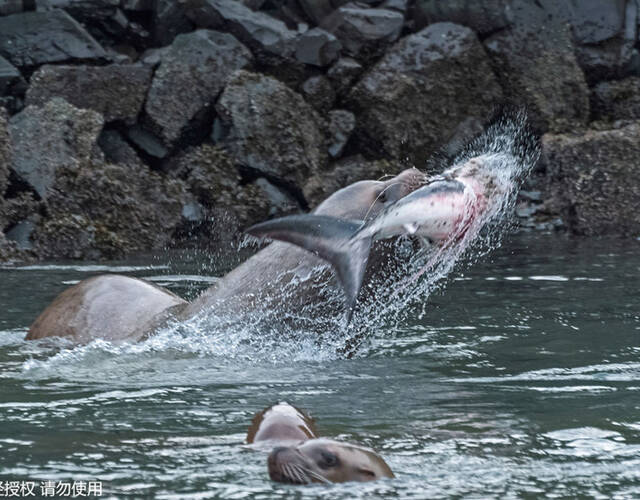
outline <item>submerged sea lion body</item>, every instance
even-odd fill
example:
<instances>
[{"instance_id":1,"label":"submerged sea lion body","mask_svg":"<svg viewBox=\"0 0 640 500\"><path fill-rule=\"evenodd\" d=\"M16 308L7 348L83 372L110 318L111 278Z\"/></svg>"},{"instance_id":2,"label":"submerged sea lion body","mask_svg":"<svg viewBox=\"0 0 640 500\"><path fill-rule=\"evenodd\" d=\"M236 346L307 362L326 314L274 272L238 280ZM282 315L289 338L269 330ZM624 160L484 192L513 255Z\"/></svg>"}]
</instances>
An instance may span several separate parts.
<instances>
[{"instance_id":1,"label":"submerged sea lion body","mask_svg":"<svg viewBox=\"0 0 640 500\"><path fill-rule=\"evenodd\" d=\"M315 268L326 265L321 259L306 251L286 243L275 242L260 251L221 279L190 304L168 291L143 280L115 275L104 275L85 280L62 293L45 309L30 327L27 339L38 339L55 336L65 337L77 343L87 343L98 338L114 342L137 341L146 337L171 317L187 320L207 310L222 314L243 315L267 302L267 308L279 304L293 311L318 300L318 289L311 280L306 279ZM337 191L321 204L313 213L363 220L376 215L389 204L407 195L420 185L424 175L415 169L410 169L387 181L360 181Z\"/></svg>"}]
</instances>

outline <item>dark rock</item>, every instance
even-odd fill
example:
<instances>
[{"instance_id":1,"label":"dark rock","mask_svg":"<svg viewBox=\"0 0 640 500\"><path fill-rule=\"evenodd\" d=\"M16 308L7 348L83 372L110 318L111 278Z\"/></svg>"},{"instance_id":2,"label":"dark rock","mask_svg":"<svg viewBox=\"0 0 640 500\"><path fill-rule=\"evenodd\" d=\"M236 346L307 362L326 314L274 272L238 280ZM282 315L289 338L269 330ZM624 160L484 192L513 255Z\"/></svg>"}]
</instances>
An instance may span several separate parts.
<instances>
[{"instance_id":1,"label":"dark rock","mask_svg":"<svg viewBox=\"0 0 640 500\"><path fill-rule=\"evenodd\" d=\"M75 167L88 162L103 124L102 116L94 111L78 109L58 97L48 102L42 107L28 106L20 113L11 118L9 127L13 148L13 171L37 193L41 198L46 200L50 194L59 169L65 167Z\"/></svg>"},{"instance_id":2,"label":"dark rock","mask_svg":"<svg viewBox=\"0 0 640 500\"><path fill-rule=\"evenodd\" d=\"M170 175L183 179L205 213L204 218L210 222L200 229L206 238L214 237L214 243L236 239L244 228L274 215L282 215L300 207L285 193L275 186L261 178L250 184L240 185L241 178L231 158L220 148L205 144L188 150L173 160L173 167L170 171Z\"/></svg>"},{"instance_id":3,"label":"dark rock","mask_svg":"<svg viewBox=\"0 0 640 500\"><path fill-rule=\"evenodd\" d=\"M353 82L361 75L364 70L363 66L354 59L347 57L340 58L328 71L327 75L333 83L333 87L341 96L351 89Z\"/></svg>"},{"instance_id":4,"label":"dark rock","mask_svg":"<svg viewBox=\"0 0 640 500\"><path fill-rule=\"evenodd\" d=\"M4 94L13 84L21 79L21 75L19 71L5 59L0 55L0 95Z\"/></svg>"},{"instance_id":5,"label":"dark rock","mask_svg":"<svg viewBox=\"0 0 640 500\"><path fill-rule=\"evenodd\" d=\"M0 53L18 68L35 66L50 63L90 61L104 59L106 55L104 50L82 26L62 10L57 9L47 12L27 12L4 17L0 17Z\"/></svg>"},{"instance_id":6,"label":"dark rock","mask_svg":"<svg viewBox=\"0 0 640 500\"><path fill-rule=\"evenodd\" d=\"M34 248L41 258L115 258L127 253L164 248L170 241L172 234L182 223L183 206L193 202L181 181L165 178L145 168L131 168L125 165L113 165L91 161L80 168L63 168L58 173L54 189L47 201L48 217L39 223L33 236Z\"/></svg>"},{"instance_id":7,"label":"dark rock","mask_svg":"<svg viewBox=\"0 0 640 500\"><path fill-rule=\"evenodd\" d=\"M570 34L567 28L561 25L550 24L549 28L540 26L532 32L525 28L503 31L485 40L485 46L507 97L515 103L527 105L531 121L535 128L541 131L566 131L585 124L589 117L589 91L583 74L575 58Z\"/></svg>"},{"instance_id":8,"label":"dark rock","mask_svg":"<svg viewBox=\"0 0 640 500\"><path fill-rule=\"evenodd\" d=\"M471 0L449 0L445 1L433 0L417 0L414 7L414 15L416 19L416 28L421 28L433 23L447 21L466 26L483 36L496 32L510 25L511 21L509 14L509 7L512 0L487 0L483 1Z\"/></svg>"},{"instance_id":9,"label":"dark rock","mask_svg":"<svg viewBox=\"0 0 640 500\"><path fill-rule=\"evenodd\" d=\"M355 57L364 58L377 55L389 44L395 41L399 37L404 21L404 16L395 10L363 8L356 3L350 3L339 8L321 22L321 27L334 34L342 44L344 51Z\"/></svg>"},{"instance_id":10,"label":"dark rock","mask_svg":"<svg viewBox=\"0 0 640 500\"><path fill-rule=\"evenodd\" d=\"M307 79L303 84L301 88L302 93L306 101L310 104L317 110L321 112L332 108L336 97L330 82L325 76L319 75Z\"/></svg>"},{"instance_id":11,"label":"dark rock","mask_svg":"<svg viewBox=\"0 0 640 500\"><path fill-rule=\"evenodd\" d=\"M127 138L146 155L154 159L160 160L166 158L169 152L160 139L151 132L139 125L135 125L127 129Z\"/></svg>"},{"instance_id":12,"label":"dark rock","mask_svg":"<svg viewBox=\"0 0 640 500\"><path fill-rule=\"evenodd\" d=\"M224 30L230 32L250 48L259 50L285 57L291 55L294 49L294 44L296 33L288 28L282 21L273 18L263 12L255 12L236 0L191 0L188 14L191 20L199 27Z\"/></svg>"},{"instance_id":13,"label":"dark rock","mask_svg":"<svg viewBox=\"0 0 640 500\"><path fill-rule=\"evenodd\" d=\"M0 208L2 204L3 196L7 188L9 175L9 171L12 160L12 147L8 124L3 110L0 106ZM0 226L0 233L2 228Z\"/></svg>"},{"instance_id":14,"label":"dark rock","mask_svg":"<svg viewBox=\"0 0 640 500\"><path fill-rule=\"evenodd\" d=\"M126 141L118 131L114 130L103 130L98 139L98 144L105 156L107 162L111 163L135 166L141 166L142 163L136 152Z\"/></svg>"},{"instance_id":15,"label":"dark rock","mask_svg":"<svg viewBox=\"0 0 640 500\"><path fill-rule=\"evenodd\" d=\"M331 194L339 189L355 182L363 180L378 179L388 175L392 176L397 174L405 168L398 162L392 162L384 160L368 161L360 156L356 156L342 159L333 164L328 172L312 176L304 186L303 191L305 198L308 203L310 208L314 208Z\"/></svg>"},{"instance_id":16,"label":"dark rock","mask_svg":"<svg viewBox=\"0 0 640 500\"><path fill-rule=\"evenodd\" d=\"M479 117L468 117L460 122L446 140L440 151L449 158L455 158L471 141L475 137L481 134L485 128L483 120Z\"/></svg>"},{"instance_id":17,"label":"dark rock","mask_svg":"<svg viewBox=\"0 0 640 500\"><path fill-rule=\"evenodd\" d=\"M301 208L295 199L290 196L287 192L263 178L258 178L251 184L262 192L262 196L269 200L267 217L256 219L255 222L258 222L267 218L281 216L297 212L299 212Z\"/></svg>"},{"instance_id":18,"label":"dark rock","mask_svg":"<svg viewBox=\"0 0 640 500\"><path fill-rule=\"evenodd\" d=\"M502 93L490 66L482 46L471 29L449 23L437 23L399 41L354 87L349 98L357 112L356 136L362 150L374 155L382 154L394 158L413 158L420 166L426 157L441 147L453 134L461 122L470 117L484 119L502 99Z\"/></svg>"},{"instance_id":19,"label":"dark rock","mask_svg":"<svg viewBox=\"0 0 640 500\"><path fill-rule=\"evenodd\" d=\"M569 21L572 27L573 34L579 44L595 44L615 37L624 30L625 15L626 3L634 4L634 1L628 2L625 0L612 0L605 2L597 0L581 0L576 2L571 2L571 7L569 10Z\"/></svg>"},{"instance_id":20,"label":"dark rock","mask_svg":"<svg viewBox=\"0 0 640 500\"><path fill-rule=\"evenodd\" d=\"M589 235L612 234L634 236L640 235L640 183L636 182L637 176L637 161L640 156L640 123L636 122L622 128L603 131L588 131L582 135L545 135L542 140L543 154L542 158L547 168L548 191L553 209L561 214L565 223L573 233Z\"/></svg>"},{"instance_id":21,"label":"dark rock","mask_svg":"<svg viewBox=\"0 0 640 500\"><path fill-rule=\"evenodd\" d=\"M630 77L622 80L602 82L597 85L592 89L591 100L592 115L595 119L612 121L618 119L640 119L640 77Z\"/></svg>"},{"instance_id":22,"label":"dark rock","mask_svg":"<svg viewBox=\"0 0 640 500\"><path fill-rule=\"evenodd\" d=\"M336 60L340 52L341 44L336 37L326 31L319 28L314 28L299 36L297 40L295 56L297 60L303 63L322 67L332 63Z\"/></svg>"},{"instance_id":23,"label":"dark rock","mask_svg":"<svg viewBox=\"0 0 640 500\"><path fill-rule=\"evenodd\" d=\"M325 139L320 130L321 119L301 96L273 78L238 70L234 75L223 92L216 106L217 113L230 132L223 143L240 164L260 172L265 176L302 185L307 177L321 169L326 161Z\"/></svg>"},{"instance_id":24,"label":"dark rock","mask_svg":"<svg viewBox=\"0 0 640 500\"><path fill-rule=\"evenodd\" d=\"M381 8L386 9L395 10L404 14L406 13L409 7L410 0L385 0L380 6Z\"/></svg>"},{"instance_id":25,"label":"dark rock","mask_svg":"<svg viewBox=\"0 0 640 500\"><path fill-rule=\"evenodd\" d=\"M355 129L356 121L354 114L346 110L333 110L329 112L329 130L331 137L328 150L330 155L333 159L339 158L342 154L347 143L354 129Z\"/></svg>"},{"instance_id":26,"label":"dark rock","mask_svg":"<svg viewBox=\"0 0 640 500\"><path fill-rule=\"evenodd\" d=\"M198 123L190 124L199 115L212 113L212 106L230 74L235 70L249 66L252 61L252 56L248 49L231 35L208 30L199 30L192 33L177 36L172 45L161 54L161 62L154 76L145 107L150 123L162 138L166 146L171 147L189 125L197 127L203 125Z\"/></svg>"},{"instance_id":27,"label":"dark rock","mask_svg":"<svg viewBox=\"0 0 640 500\"><path fill-rule=\"evenodd\" d=\"M316 25L320 24L322 20L332 13L335 9L335 5L333 5L331 0L299 0L300 7L311 20Z\"/></svg>"},{"instance_id":28,"label":"dark rock","mask_svg":"<svg viewBox=\"0 0 640 500\"><path fill-rule=\"evenodd\" d=\"M184 2L178 2L175 0L156 0L153 15L152 27L153 33L153 37L156 43L162 46L171 44L177 35L195 30L195 25L187 16Z\"/></svg>"},{"instance_id":29,"label":"dark rock","mask_svg":"<svg viewBox=\"0 0 640 500\"><path fill-rule=\"evenodd\" d=\"M24 0L0 0L0 16L5 16L13 14L22 12L24 10Z\"/></svg>"},{"instance_id":30,"label":"dark rock","mask_svg":"<svg viewBox=\"0 0 640 500\"><path fill-rule=\"evenodd\" d=\"M150 68L142 65L113 65L97 67L93 66L46 66L42 67L32 75L31 84L26 97L26 105L42 105L54 97L61 97L78 108L92 109L102 114L106 122L119 121L129 124L135 123L146 96L151 80L152 72Z\"/></svg>"},{"instance_id":31,"label":"dark rock","mask_svg":"<svg viewBox=\"0 0 640 500\"><path fill-rule=\"evenodd\" d=\"M31 242L31 236L34 232L35 226L34 222L28 221L23 221L13 226L5 235L8 240L15 242L18 249L25 250L30 250L34 247Z\"/></svg>"}]
</instances>

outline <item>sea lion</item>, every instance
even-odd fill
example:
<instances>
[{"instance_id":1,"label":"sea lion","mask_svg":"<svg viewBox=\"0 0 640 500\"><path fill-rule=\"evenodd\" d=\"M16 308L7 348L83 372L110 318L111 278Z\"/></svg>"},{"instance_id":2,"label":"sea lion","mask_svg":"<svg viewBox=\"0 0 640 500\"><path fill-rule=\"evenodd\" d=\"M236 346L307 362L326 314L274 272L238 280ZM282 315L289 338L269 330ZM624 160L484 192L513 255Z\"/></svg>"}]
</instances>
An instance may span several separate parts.
<instances>
[{"instance_id":1,"label":"sea lion","mask_svg":"<svg viewBox=\"0 0 640 500\"><path fill-rule=\"evenodd\" d=\"M371 481L383 478L395 478L393 472L381 456L371 449L351 444L323 438L308 440L295 446L274 448L268 458L268 469L271 480L280 482L294 484L325 483L334 483L352 481Z\"/></svg>"},{"instance_id":2,"label":"sea lion","mask_svg":"<svg viewBox=\"0 0 640 500\"><path fill-rule=\"evenodd\" d=\"M317 438L318 436L313 419L303 411L285 402L282 402L264 409L255 415L247 434L246 440L247 444L258 444L262 447L289 446L311 439Z\"/></svg>"},{"instance_id":3,"label":"sea lion","mask_svg":"<svg viewBox=\"0 0 640 500\"><path fill-rule=\"evenodd\" d=\"M318 292L309 280L302 279L315 268L323 264L322 260L306 251L286 243L276 242L264 248L204 292L190 304L168 291L139 279L115 275L103 275L85 280L59 295L40 315L31 326L26 338L31 339L60 336L80 344L96 339L103 339L115 342L133 342L142 340L171 317L187 320L205 311L213 310L217 313L240 316L268 302L271 308L276 302L295 311L302 305L318 301ZM407 195L421 185L424 175L415 169L409 169L385 181L360 181L339 190L326 199L313 213L364 220L375 216L388 205ZM283 287L291 282L295 293L283 296Z\"/></svg>"}]
</instances>

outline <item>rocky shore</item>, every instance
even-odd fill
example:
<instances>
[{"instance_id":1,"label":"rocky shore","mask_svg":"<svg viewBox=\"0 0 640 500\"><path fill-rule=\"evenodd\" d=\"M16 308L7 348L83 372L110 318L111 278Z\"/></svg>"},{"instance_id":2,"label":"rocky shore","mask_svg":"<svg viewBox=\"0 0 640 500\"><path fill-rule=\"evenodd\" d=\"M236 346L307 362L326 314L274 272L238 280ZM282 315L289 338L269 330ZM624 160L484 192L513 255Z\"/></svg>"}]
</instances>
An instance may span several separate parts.
<instances>
[{"instance_id":1,"label":"rocky shore","mask_svg":"<svg viewBox=\"0 0 640 500\"><path fill-rule=\"evenodd\" d=\"M0 261L58 258L87 259L112 258L140 251L198 245L214 250L231 249L245 226L269 217L312 208L329 193L355 180L391 175L411 165L428 170L431 157L450 158L503 105L525 106L544 147L540 163L520 195L517 212L523 227L568 231L577 235L639 236L640 225L640 1L580 2L541 0L362 0L354 3L343 0L0 0Z\"/></svg>"}]
</instances>

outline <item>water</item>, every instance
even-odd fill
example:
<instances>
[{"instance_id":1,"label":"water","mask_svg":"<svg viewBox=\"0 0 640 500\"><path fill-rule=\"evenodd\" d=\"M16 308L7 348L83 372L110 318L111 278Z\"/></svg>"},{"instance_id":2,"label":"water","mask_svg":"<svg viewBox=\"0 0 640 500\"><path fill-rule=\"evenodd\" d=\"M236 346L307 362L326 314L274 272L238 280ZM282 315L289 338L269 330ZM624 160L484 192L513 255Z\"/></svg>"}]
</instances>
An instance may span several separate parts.
<instances>
[{"instance_id":1,"label":"water","mask_svg":"<svg viewBox=\"0 0 640 500\"><path fill-rule=\"evenodd\" d=\"M142 344L118 347L98 343L77 349L58 340L23 342L27 326L57 293L79 279L114 270L138 277L151 277L179 294L192 297L225 269L206 267L192 255L166 255L88 267L38 266L25 269L0 269L0 480L33 481L102 480L105 497L212 498L533 498L544 496L570 498L637 498L640 494L640 316L637 278L640 270L640 241L581 240L536 233L523 233L507 238L502 247L469 266L459 266L425 304L410 305L402 321L378 322L354 359L348 359L313 343L255 345L224 343L218 332L169 330ZM384 456L398 478L374 483L300 487L275 484L268 479L265 455L242 446L253 413L282 399L312 412L321 434L372 446Z\"/></svg>"}]
</instances>

